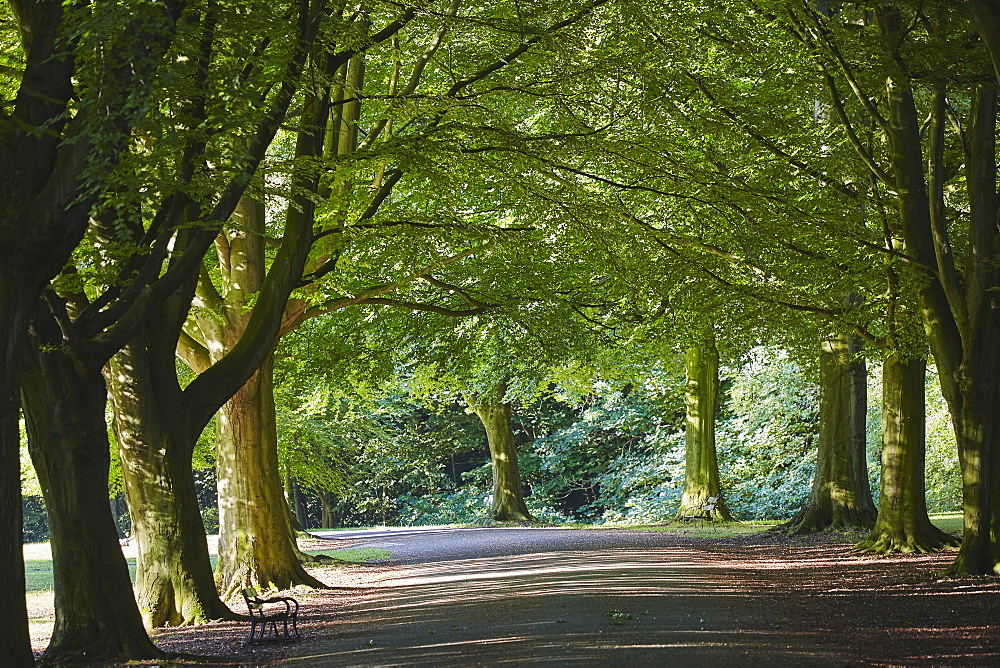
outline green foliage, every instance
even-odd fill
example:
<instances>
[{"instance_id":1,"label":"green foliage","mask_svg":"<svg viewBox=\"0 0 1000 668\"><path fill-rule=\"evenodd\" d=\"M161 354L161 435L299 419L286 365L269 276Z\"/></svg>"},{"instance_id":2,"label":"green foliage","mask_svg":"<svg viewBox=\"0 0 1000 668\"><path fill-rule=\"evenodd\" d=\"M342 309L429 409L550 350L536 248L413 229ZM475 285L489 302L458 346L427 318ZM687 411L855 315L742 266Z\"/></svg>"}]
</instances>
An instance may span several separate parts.
<instances>
[{"instance_id":1,"label":"green foliage","mask_svg":"<svg viewBox=\"0 0 1000 668\"><path fill-rule=\"evenodd\" d=\"M929 366L926 387L926 497L929 512L948 512L962 509L962 487L956 440L951 418L947 405L941 394L937 371L933 366Z\"/></svg>"},{"instance_id":2,"label":"green foliage","mask_svg":"<svg viewBox=\"0 0 1000 668\"><path fill-rule=\"evenodd\" d=\"M581 519L650 521L666 518L671 509L682 475L683 449L679 461L676 452L676 438L670 435L678 429L678 422L664 422L666 417L678 417L666 407L678 400L680 388L676 378L661 395L662 386L632 387L626 392L599 385L596 392L575 412L575 421L566 427L535 438L533 449L538 459L535 492L563 511ZM531 459L525 468L531 473Z\"/></svg>"},{"instance_id":3,"label":"green foliage","mask_svg":"<svg viewBox=\"0 0 1000 668\"><path fill-rule=\"evenodd\" d=\"M782 519L792 515L808 496L815 466L815 445L818 434L818 386L805 377L802 369L788 358L787 353L771 348L756 348L748 354L743 364L732 371L728 391L729 399L724 409L727 418L717 424L717 445L719 453L721 483L727 505L735 517L747 519Z\"/></svg>"}]
</instances>

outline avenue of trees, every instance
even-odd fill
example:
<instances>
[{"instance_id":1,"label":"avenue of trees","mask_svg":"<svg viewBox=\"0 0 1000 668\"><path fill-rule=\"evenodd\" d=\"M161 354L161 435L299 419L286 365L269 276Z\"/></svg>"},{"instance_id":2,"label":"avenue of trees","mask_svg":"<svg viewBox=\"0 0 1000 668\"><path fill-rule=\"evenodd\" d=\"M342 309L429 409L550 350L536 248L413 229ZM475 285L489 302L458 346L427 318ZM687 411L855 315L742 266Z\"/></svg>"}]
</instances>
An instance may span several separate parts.
<instances>
[{"instance_id":1,"label":"avenue of trees","mask_svg":"<svg viewBox=\"0 0 1000 668\"><path fill-rule=\"evenodd\" d=\"M9 665L31 665L20 538L40 507L22 505L23 440L43 499L54 563L56 624L43 661L158 659L148 629L236 617L224 600L244 587L323 586L303 569L295 528L309 522L302 490L318 501L319 522L473 514L498 520L654 518L689 513L710 496L722 497L715 518L781 516L786 531L869 530L859 550L928 551L959 543L953 574L994 574L1000 567L1000 288L997 129L1000 74L1000 6L991 0L832 2L826 0L501 2L342 0L164 0L116 3L8 0L0 11L0 565L0 635ZM117 471L139 553L133 588L109 506L111 470ZM220 543L217 566L209 560L196 463L214 462ZM936 508L961 507L965 528L959 542L928 521L928 498ZM961 499L941 470L955 454L960 467Z\"/></svg>"}]
</instances>

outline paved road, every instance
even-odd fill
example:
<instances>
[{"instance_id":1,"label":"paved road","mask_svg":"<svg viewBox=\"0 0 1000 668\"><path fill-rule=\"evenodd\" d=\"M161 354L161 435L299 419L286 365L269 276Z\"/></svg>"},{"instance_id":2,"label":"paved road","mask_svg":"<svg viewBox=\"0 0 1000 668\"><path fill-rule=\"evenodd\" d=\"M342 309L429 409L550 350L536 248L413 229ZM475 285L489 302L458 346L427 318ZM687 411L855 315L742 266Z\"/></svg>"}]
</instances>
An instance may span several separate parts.
<instances>
[{"instance_id":1,"label":"paved road","mask_svg":"<svg viewBox=\"0 0 1000 668\"><path fill-rule=\"evenodd\" d=\"M715 563L698 540L655 532L545 528L394 528L349 532L316 532L337 547L385 548L394 556L390 567L359 569L345 587L302 597L305 638L281 664L309 666L380 665L472 666L500 664L654 666L775 665L843 665L860 657L848 642L855 629L823 635L798 610L802 592L741 590L732 583L732 564Z\"/></svg>"},{"instance_id":2,"label":"paved road","mask_svg":"<svg viewBox=\"0 0 1000 668\"><path fill-rule=\"evenodd\" d=\"M592 550L651 549L678 546L678 538L661 532L605 529L524 528L510 527L463 528L422 527L385 528L347 531L310 531L313 535L334 541L330 549L336 549L342 543L357 548L383 548L391 553L393 563L405 565L483 558L494 558L556 551L569 552Z\"/></svg>"}]
</instances>

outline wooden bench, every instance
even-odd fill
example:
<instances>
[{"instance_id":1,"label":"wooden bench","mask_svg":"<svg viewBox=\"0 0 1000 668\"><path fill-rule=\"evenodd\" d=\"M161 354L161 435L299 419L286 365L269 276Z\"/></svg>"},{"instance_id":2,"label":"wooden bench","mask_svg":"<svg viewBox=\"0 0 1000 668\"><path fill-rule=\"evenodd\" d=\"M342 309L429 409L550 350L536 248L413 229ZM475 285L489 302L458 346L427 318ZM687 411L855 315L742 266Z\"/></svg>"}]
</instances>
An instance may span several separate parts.
<instances>
[{"instance_id":1,"label":"wooden bench","mask_svg":"<svg viewBox=\"0 0 1000 668\"><path fill-rule=\"evenodd\" d=\"M287 597L260 598L256 589L252 588L242 589L242 594L246 602L250 615L251 629L243 645L259 640L272 639L278 640L301 637L297 629L297 615L299 607L298 603L295 599Z\"/></svg>"},{"instance_id":2,"label":"wooden bench","mask_svg":"<svg viewBox=\"0 0 1000 668\"><path fill-rule=\"evenodd\" d=\"M681 516L682 521L712 521L712 515L716 509L718 504L718 496L713 496L708 498L692 513Z\"/></svg>"}]
</instances>

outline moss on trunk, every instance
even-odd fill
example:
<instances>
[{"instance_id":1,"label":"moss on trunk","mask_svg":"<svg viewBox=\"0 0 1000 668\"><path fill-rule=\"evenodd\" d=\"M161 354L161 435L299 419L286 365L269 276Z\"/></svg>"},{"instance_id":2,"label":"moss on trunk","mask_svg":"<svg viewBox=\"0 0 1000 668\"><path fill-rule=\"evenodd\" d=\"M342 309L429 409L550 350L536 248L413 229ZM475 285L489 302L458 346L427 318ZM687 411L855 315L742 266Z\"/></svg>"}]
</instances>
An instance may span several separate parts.
<instances>
[{"instance_id":1,"label":"moss on trunk","mask_svg":"<svg viewBox=\"0 0 1000 668\"><path fill-rule=\"evenodd\" d=\"M247 587L284 589L300 584L319 588L326 587L306 572L299 560L294 531L287 510L279 471L273 390L273 353L244 386L230 399L219 413L217 458L220 535L216 580L224 596L232 595Z\"/></svg>"},{"instance_id":2,"label":"moss on trunk","mask_svg":"<svg viewBox=\"0 0 1000 668\"><path fill-rule=\"evenodd\" d=\"M497 521L538 521L529 513L524 500L517 451L513 430L511 405L503 400L506 390L506 383L502 383L492 392L470 401L470 405L483 424L486 432L491 458L493 489L490 517Z\"/></svg>"},{"instance_id":3,"label":"moss on trunk","mask_svg":"<svg viewBox=\"0 0 1000 668\"><path fill-rule=\"evenodd\" d=\"M148 638L133 595L128 569L117 539L117 531L108 509L110 449L105 421L106 389L99 369L92 370L51 344L62 338L50 316L39 313L33 321L33 334L21 380L22 395L31 455L44 495L51 534L56 617L52 637L42 659L54 662L130 660L159 658L164 655Z\"/></svg>"},{"instance_id":4,"label":"moss on trunk","mask_svg":"<svg viewBox=\"0 0 1000 668\"><path fill-rule=\"evenodd\" d=\"M113 426L123 464L123 478L138 551L135 591L144 622L149 627L201 624L214 619L239 619L221 601L216 590L204 529L198 504L192 469L194 439L190 429L184 429L183 411L163 396L158 397L152 385L149 358L141 340L137 340L115 355L108 365L106 375L112 388Z\"/></svg>"},{"instance_id":5,"label":"moss on trunk","mask_svg":"<svg viewBox=\"0 0 1000 668\"><path fill-rule=\"evenodd\" d=\"M709 497L717 497L718 501L712 515L714 520L729 521L733 520L721 496L715 436L715 418L718 405L719 385L719 356L714 340L709 339L697 346L689 348L685 356L685 366L687 378L685 397L686 412L685 451L685 477L682 497L677 518L696 514Z\"/></svg>"},{"instance_id":6,"label":"moss on trunk","mask_svg":"<svg viewBox=\"0 0 1000 668\"><path fill-rule=\"evenodd\" d=\"M924 391L926 364L924 360L903 361L891 355L883 363L882 438L880 502L876 522L869 536L857 546L857 550L880 553L901 552L932 552L947 546L958 546L958 540L934 526L927 516L925 493L925 398Z\"/></svg>"},{"instance_id":7,"label":"moss on trunk","mask_svg":"<svg viewBox=\"0 0 1000 668\"><path fill-rule=\"evenodd\" d=\"M830 530L848 530L869 529L874 525L875 514L865 467L857 461L863 454L864 431L858 432L865 422L856 416L859 405L856 395L857 387L854 376L858 368L852 365L852 346L848 336L842 334L828 337L821 342L820 363L820 431L818 443L816 471L810 496L803 508L782 528L785 532L801 534Z\"/></svg>"}]
</instances>

